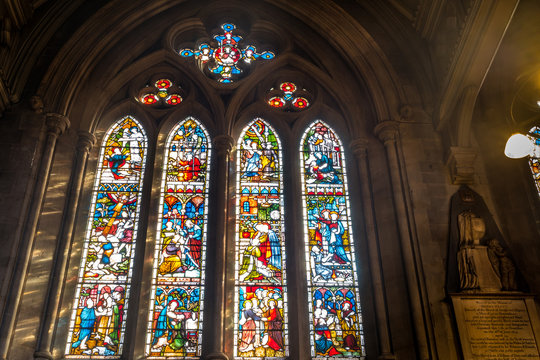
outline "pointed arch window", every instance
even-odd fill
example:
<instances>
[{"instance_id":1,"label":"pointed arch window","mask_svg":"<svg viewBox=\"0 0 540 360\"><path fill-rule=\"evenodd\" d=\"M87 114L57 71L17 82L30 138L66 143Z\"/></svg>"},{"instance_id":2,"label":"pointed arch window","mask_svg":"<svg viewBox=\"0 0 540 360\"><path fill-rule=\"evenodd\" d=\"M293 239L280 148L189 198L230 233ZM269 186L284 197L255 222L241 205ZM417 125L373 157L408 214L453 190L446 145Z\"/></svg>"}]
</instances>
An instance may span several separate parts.
<instances>
[{"instance_id":1,"label":"pointed arch window","mask_svg":"<svg viewBox=\"0 0 540 360\"><path fill-rule=\"evenodd\" d=\"M207 131L196 119L190 117L178 124L170 133L167 140L161 187L156 247L154 253L154 261L146 349L147 359L160 359L173 357L177 359L194 359L201 355L204 289L206 254L208 194L209 175L211 160L211 145Z\"/></svg>"},{"instance_id":2,"label":"pointed arch window","mask_svg":"<svg viewBox=\"0 0 540 360\"><path fill-rule=\"evenodd\" d=\"M284 214L281 143L273 128L262 119L256 119L245 127L240 136L237 146L238 151L236 181L236 248L234 342L234 358L241 359L284 358L288 353L287 301L284 236Z\"/></svg>"},{"instance_id":3,"label":"pointed arch window","mask_svg":"<svg viewBox=\"0 0 540 360\"><path fill-rule=\"evenodd\" d=\"M529 164L534 182L538 193L540 196L540 153L538 149L540 145L540 127L535 126L529 130L528 136L533 144L531 153L529 157Z\"/></svg>"},{"instance_id":4,"label":"pointed arch window","mask_svg":"<svg viewBox=\"0 0 540 360\"><path fill-rule=\"evenodd\" d=\"M359 294L355 257L355 246L353 237L345 161L345 156L341 142L334 131L323 121L315 121L308 127L302 138L300 148L305 250L310 323L311 352L313 359L324 359L340 357L361 359L364 346Z\"/></svg>"},{"instance_id":5,"label":"pointed arch window","mask_svg":"<svg viewBox=\"0 0 540 360\"><path fill-rule=\"evenodd\" d=\"M67 358L78 358L96 354L93 349L102 349L102 355L118 359L122 352L136 241L147 149L147 136L139 122L128 115L110 127L102 142L92 195L92 200L83 249L78 281L69 330L68 341L65 352Z\"/></svg>"}]
</instances>

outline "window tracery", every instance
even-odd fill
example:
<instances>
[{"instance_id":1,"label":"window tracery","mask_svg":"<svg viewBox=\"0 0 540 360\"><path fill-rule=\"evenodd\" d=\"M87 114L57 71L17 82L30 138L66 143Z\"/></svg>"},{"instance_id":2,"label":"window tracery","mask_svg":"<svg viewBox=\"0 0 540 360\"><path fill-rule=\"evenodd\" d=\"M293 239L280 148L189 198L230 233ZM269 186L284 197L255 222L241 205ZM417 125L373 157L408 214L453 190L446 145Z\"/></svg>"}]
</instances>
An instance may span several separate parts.
<instances>
[{"instance_id":1,"label":"window tracery","mask_svg":"<svg viewBox=\"0 0 540 360\"><path fill-rule=\"evenodd\" d=\"M172 81L166 78L162 78L154 82L153 86L147 86L140 91L140 95L138 101L146 105L159 106L175 106L181 103L183 99L180 93L180 88L174 85Z\"/></svg>"},{"instance_id":2,"label":"window tracery","mask_svg":"<svg viewBox=\"0 0 540 360\"><path fill-rule=\"evenodd\" d=\"M190 57L192 56L202 64L207 65L208 70L216 76L218 82L225 83L232 83L242 72L240 66L242 61L247 64L258 59L269 60L274 58L275 54L270 51L266 51L258 53L254 45L248 45L243 49L239 49L239 44L242 40L241 36L232 34L236 27L234 24L226 23L221 26L224 34L214 35L214 39L217 43L216 48L206 43L199 44L198 49L194 50L186 48L180 50L179 53L181 57Z\"/></svg>"}]
</instances>

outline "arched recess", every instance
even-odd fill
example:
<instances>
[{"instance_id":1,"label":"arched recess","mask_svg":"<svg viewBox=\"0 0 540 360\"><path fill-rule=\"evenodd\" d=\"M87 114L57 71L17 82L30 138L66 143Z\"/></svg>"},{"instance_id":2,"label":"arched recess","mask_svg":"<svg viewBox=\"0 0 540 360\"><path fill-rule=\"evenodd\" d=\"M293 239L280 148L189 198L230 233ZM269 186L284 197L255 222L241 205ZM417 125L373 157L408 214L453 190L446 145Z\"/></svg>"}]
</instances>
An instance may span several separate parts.
<instances>
[{"instance_id":1,"label":"arched recess","mask_svg":"<svg viewBox=\"0 0 540 360\"><path fill-rule=\"evenodd\" d=\"M370 95L367 89L363 87L364 83L351 81L337 82L332 76L340 77L340 74L329 73L297 55L290 53L286 53L264 68L262 74L263 80L258 77L247 78L238 88L233 97L227 110L226 118L234 119L239 110L247 105L252 106L254 100L262 109L268 106L263 102L271 88L278 86L280 80L297 82L303 86L308 93L312 92L314 103L300 113L284 114L280 115L287 118L290 123L296 117L304 114L318 112L317 108L322 104L330 104L335 110L340 112L346 121L349 133L359 137L368 137L376 123L375 110L372 105ZM358 121L359 116L364 121ZM252 94L256 94L255 99Z\"/></svg>"},{"instance_id":2,"label":"arched recess","mask_svg":"<svg viewBox=\"0 0 540 360\"><path fill-rule=\"evenodd\" d=\"M168 15L177 13L185 4L175 6L169 3L152 3L138 4L136 9L114 2L93 16L100 19L99 23L90 21L79 29L62 49L49 68L38 93L43 97L46 108L70 115L70 109L76 101L77 90L87 82L105 52L115 51L121 61L115 63L114 69L121 69L159 39L160 30L165 26L159 17L168 11ZM328 43L349 65L356 78L365 80L367 89L372 99L377 121L399 118L398 114L399 106L406 102L398 78L384 54L366 31L355 22L347 22L331 23L325 13L334 14L343 10L324 3L316 9L298 4L276 3L268 8L274 12L284 11L294 17L310 19L310 27L327 39ZM138 45L120 55L122 43L134 43ZM104 24L99 29L91 28L92 23ZM146 31L144 37L129 35ZM348 34L348 37L341 37L336 29ZM312 43L310 52L317 53L317 48ZM349 15L340 12L335 19ZM303 46L309 50L310 44L306 41ZM176 23L181 16L169 23ZM155 19L151 25L148 19ZM102 23L105 18L108 25ZM103 15L106 10L108 16Z\"/></svg>"},{"instance_id":3,"label":"arched recess","mask_svg":"<svg viewBox=\"0 0 540 360\"><path fill-rule=\"evenodd\" d=\"M134 78L142 79L145 71L150 71L157 63L159 68L176 70L192 83L196 83L200 92L193 98L187 98L185 105L192 104L194 109L200 107L200 98L207 98L209 103L207 113L212 115L217 133L233 133L237 120L249 112L258 113L265 103L248 109L243 103L244 99L263 77L291 65L296 70L304 68L304 76L319 79L315 83L327 90L330 95L327 99L332 105L318 105L313 107L313 112L329 114L339 107L344 126L353 137L368 134L369 130L362 125L358 126L352 124L367 124L358 120L359 113L367 113L366 117L377 120L391 118L396 97L393 84L383 95L379 81L393 79L390 71L377 63L369 70L370 52L352 47L361 54L347 54L348 43L339 44L343 41L329 31L327 48L335 52L337 47L341 56L349 62L351 68L360 67L369 74L375 70L383 73L376 82L370 74L371 81L366 82L366 90L361 92L371 99L375 105L370 105L374 110L357 109L355 92L337 88L335 80L320 67L301 60L301 57L285 53L282 60L259 67L257 76L248 76L232 88L219 88L210 82L193 66L186 62L179 64L177 57L169 48L152 52L153 46L159 47L159 34L166 30L166 26L156 27L149 38L139 36L141 31L149 29L152 20L142 21L172 8L171 14L180 12L170 4L143 4L136 11L130 7L115 12L119 3L112 3L106 7L114 15L105 18L108 25L104 24L103 29L107 28L107 35L103 30L90 28L84 25L74 35L55 60L44 80L40 91L48 108L67 114L75 120L75 128L100 129L99 120L111 110L111 103L126 97L125 104L128 108L137 109L149 118L153 118L152 114L159 114L159 110L147 110L132 100L133 94L127 87L136 87ZM307 52L316 53L317 46L299 38ZM226 102L232 106L226 107L219 96L219 93L236 93L230 97L224 96ZM290 139L297 139L290 129L283 125L285 135ZM319 64L331 67L331 58L323 58ZM121 59L107 70L107 62L114 58ZM126 52L127 44L136 44L131 52ZM115 38L108 33L121 28ZM94 100L91 96L100 93L97 89L102 89L101 94ZM279 116L274 113L275 124L279 123ZM315 25L310 31L321 31ZM293 16L304 17L303 11ZM164 119L168 117L161 113L160 118ZM357 79L361 78L360 74L355 74ZM153 124L152 126L156 129L160 126ZM317 14L321 20L322 14ZM119 17L128 13L124 18Z\"/></svg>"}]
</instances>

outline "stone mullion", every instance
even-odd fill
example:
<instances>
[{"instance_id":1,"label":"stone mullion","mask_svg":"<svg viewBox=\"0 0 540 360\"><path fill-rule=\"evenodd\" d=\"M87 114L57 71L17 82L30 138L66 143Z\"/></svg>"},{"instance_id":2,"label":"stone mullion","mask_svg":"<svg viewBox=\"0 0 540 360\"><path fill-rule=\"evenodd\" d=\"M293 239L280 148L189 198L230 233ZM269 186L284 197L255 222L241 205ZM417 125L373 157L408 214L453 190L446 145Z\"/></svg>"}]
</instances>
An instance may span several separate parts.
<instances>
[{"instance_id":1,"label":"stone mullion","mask_svg":"<svg viewBox=\"0 0 540 360\"><path fill-rule=\"evenodd\" d=\"M377 330L379 345L379 355L378 360L395 359L392 349L390 330L388 324L386 295L384 287L384 281L382 268L380 260L380 250L375 225L371 184L367 155L367 147L368 143L367 139L357 139L351 143L351 148L356 158L360 179L364 218L366 230L370 269L374 290L375 308L375 312L377 323Z\"/></svg>"},{"instance_id":2,"label":"stone mullion","mask_svg":"<svg viewBox=\"0 0 540 360\"><path fill-rule=\"evenodd\" d=\"M209 350L204 359L228 360L225 350L225 333L226 295L226 273L227 263L226 259L227 243L227 222L229 175L229 157L234 143L232 137L225 135L219 135L214 138L213 143L215 151L215 169L214 196L212 196L213 224L214 243L207 246L213 250L207 257L211 266L207 266L207 270L206 285L205 306L206 328L204 334L208 339L207 346Z\"/></svg>"},{"instance_id":3,"label":"stone mullion","mask_svg":"<svg viewBox=\"0 0 540 360\"><path fill-rule=\"evenodd\" d=\"M415 251L409 225L409 216L408 216L404 185L402 181L401 167L397 150L398 124L393 121L384 121L375 127L374 132L384 144L386 151L393 192L394 205L396 213L401 249L405 267L405 273L407 281L407 286L417 347L419 360L430 359L430 346L427 332L423 306L421 287L417 266L419 260Z\"/></svg>"},{"instance_id":4,"label":"stone mullion","mask_svg":"<svg viewBox=\"0 0 540 360\"><path fill-rule=\"evenodd\" d=\"M25 221L26 226L23 231L11 282L7 298L6 306L0 329L0 359L7 359L7 357L17 316L22 298L22 294L27 274L29 268L31 255L34 244L38 221L40 215L52 165L52 162L58 137L69 127L70 123L66 116L58 114L50 113L46 115L47 135L36 179L28 212Z\"/></svg>"},{"instance_id":5,"label":"stone mullion","mask_svg":"<svg viewBox=\"0 0 540 360\"><path fill-rule=\"evenodd\" d=\"M41 322L34 359L53 359L51 351L56 320L59 309L68 259L68 253L72 243L74 225L80 196L82 190L83 178L85 168L89 152L95 143L95 138L93 134L85 131L80 131L76 154L74 161L74 167L71 176L71 182L68 190L67 199L64 210L64 219L60 233L57 239L57 245L54 258L54 264L49 281L48 290Z\"/></svg>"}]
</instances>

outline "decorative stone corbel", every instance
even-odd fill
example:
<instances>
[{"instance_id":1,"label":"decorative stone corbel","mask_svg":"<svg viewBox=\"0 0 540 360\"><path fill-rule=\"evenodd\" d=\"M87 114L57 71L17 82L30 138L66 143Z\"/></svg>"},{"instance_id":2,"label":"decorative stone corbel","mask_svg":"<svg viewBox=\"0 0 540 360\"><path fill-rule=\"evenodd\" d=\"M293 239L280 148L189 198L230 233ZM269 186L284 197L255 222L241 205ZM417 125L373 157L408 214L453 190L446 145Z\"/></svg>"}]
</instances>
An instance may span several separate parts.
<instances>
[{"instance_id":1,"label":"decorative stone corbel","mask_svg":"<svg viewBox=\"0 0 540 360\"><path fill-rule=\"evenodd\" d=\"M452 146L450 149L449 155L446 163L451 177L452 184L466 184L471 185L475 183L475 161L477 156L478 150L472 147L464 147Z\"/></svg>"},{"instance_id":2,"label":"decorative stone corbel","mask_svg":"<svg viewBox=\"0 0 540 360\"><path fill-rule=\"evenodd\" d=\"M41 97L36 95L37 96L32 96L30 100L30 106L35 113L38 114L42 114L44 109L44 105L43 100Z\"/></svg>"}]
</instances>

